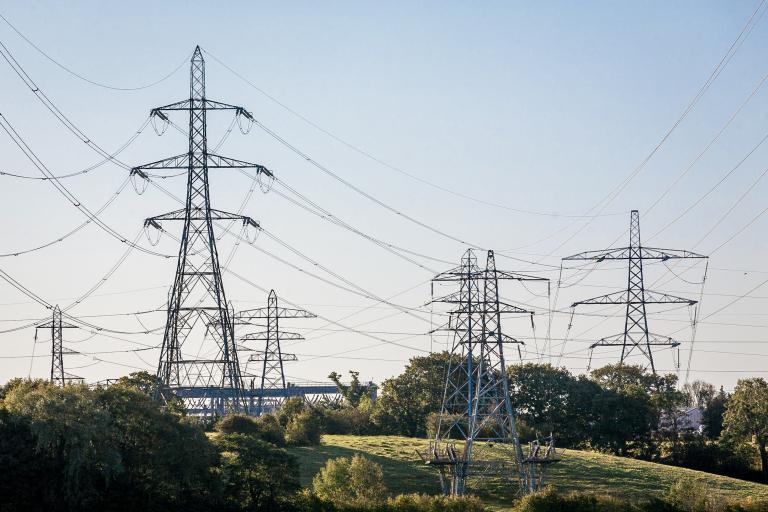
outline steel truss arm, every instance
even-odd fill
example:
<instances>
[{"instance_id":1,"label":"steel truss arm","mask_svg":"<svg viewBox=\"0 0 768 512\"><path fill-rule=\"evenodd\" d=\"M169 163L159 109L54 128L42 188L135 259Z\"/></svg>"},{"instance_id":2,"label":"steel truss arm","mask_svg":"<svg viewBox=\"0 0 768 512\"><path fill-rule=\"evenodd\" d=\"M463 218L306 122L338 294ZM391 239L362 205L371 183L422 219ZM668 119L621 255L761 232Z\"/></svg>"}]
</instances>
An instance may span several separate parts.
<instances>
[{"instance_id":1,"label":"steel truss arm","mask_svg":"<svg viewBox=\"0 0 768 512\"><path fill-rule=\"evenodd\" d=\"M624 290L580 301L574 302L571 307L580 305L613 304L621 305L632 304L682 304L695 305L697 301L659 292L648 290L644 290L644 296L634 295L630 296L628 291Z\"/></svg>"},{"instance_id":2,"label":"steel truss arm","mask_svg":"<svg viewBox=\"0 0 768 512\"><path fill-rule=\"evenodd\" d=\"M270 177L274 176L274 173L262 165L235 159L211 153L206 153L206 164L208 168L228 168L245 169L249 168L256 169L258 173L263 173ZM189 169L189 153L175 156L131 168L131 174L137 174L146 180L147 176L141 171L152 170L185 169Z\"/></svg>"},{"instance_id":3,"label":"steel truss arm","mask_svg":"<svg viewBox=\"0 0 768 512\"><path fill-rule=\"evenodd\" d=\"M251 354L248 359L248 362L265 362L264 354L260 353L258 354ZM281 353L281 361L298 361L296 354L291 354ZM266 361L271 361L273 360L267 357Z\"/></svg>"},{"instance_id":4,"label":"steel truss arm","mask_svg":"<svg viewBox=\"0 0 768 512\"><path fill-rule=\"evenodd\" d=\"M270 318L269 308L258 308L239 312L235 319L235 323L244 325L251 324L251 320ZM279 307L273 310L271 314L275 317L284 318L316 318L315 314L305 310Z\"/></svg>"},{"instance_id":5,"label":"steel truss arm","mask_svg":"<svg viewBox=\"0 0 768 512\"><path fill-rule=\"evenodd\" d=\"M653 259L662 261L666 261L672 259L707 259L707 256L685 250L665 249L661 248L641 247L640 251L642 259Z\"/></svg>"},{"instance_id":6,"label":"steel truss arm","mask_svg":"<svg viewBox=\"0 0 768 512\"><path fill-rule=\"evenodd\" d=\"M631 247L618 248L593 251L587 251L563 258L563 261L595 261L600 262L608 260L627 260L631 257L636 258L638 254L631 254ZM672 259L704 259L709 257L707 256L685 250L667 249L647 247L639 247L640 259L647 260L655 260L666 261Z\"/></svg>"},{"instance_id":7,"label":"steel truss arm","mask_svg":"<svg viewBox=\"0 0 768 512\"><path fill-rule=\"evenodd\" d=\"M209 211L211 220L241 220L244 225L250 225L258 230L261 225L250 217L210 208ZM144 225L162 229L159 222L166 221L186 221L186 209L180 209L174 211L145 219ZM189 220L206 220L206 214L201 210L191 210Z\"/></svg>"},{"instance_id":8,"label":"steel truss arm","mask_svg":"<svg viewBox=\"0 0 768 512\"><path fill-rule=\"evenodd\" d=\"M671 337L650 333L649 332L647 341L643 341L640 345L649 346L666 346L675 347L680 345L680 342L676 341ZM590 345L590 349L597 347L615 347L623 344L625 339L625 333L621 333L603 338Z\"/></svg>"},{"instance_id":9,"label":"steel truss arm","mask_svg":"<svg viewBox=\"0 0 768 512\"><path fill-rule=\"evenodd\" d=\"M252 114L243 107L224 103L208 99L193 99L195 100L186 99L174 103L155 108L150 111L150 116L157 116L165 120L167 119L163 112L198 110L234 110L237 114L242 115L249 119L253 119Z\"/></svg>"},{"instance_id":10,"label":"steel truss arm","mask_svg":"<svg viewBox=\"0 0 768 512\"><path fill-rule=\"evenodd\" d=\"M240 339L243 341L263 341L276 339L282 341L286 340L295 341L304 340L305 338L298 333L293 332L279 331L276 335L265 330L264 332L252 333L247 334Z\"/></svg>"}]
</instances>

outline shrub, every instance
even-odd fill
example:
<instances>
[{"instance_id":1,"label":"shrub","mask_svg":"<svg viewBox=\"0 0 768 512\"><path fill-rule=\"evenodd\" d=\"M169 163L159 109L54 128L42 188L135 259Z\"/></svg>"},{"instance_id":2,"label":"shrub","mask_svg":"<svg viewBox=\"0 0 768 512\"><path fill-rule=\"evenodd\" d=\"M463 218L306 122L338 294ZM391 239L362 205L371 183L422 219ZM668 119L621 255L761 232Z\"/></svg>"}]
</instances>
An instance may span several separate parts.
<instances>
[{"instance_id":1,"label":"shrub","mask_svg":"<svg viewBox=\"0 0 768 512\"><path fill-rule=\"evenodd\" d=\"M383 471L380 465L360 455L355 454L351 459L344 457L329 460L326 464L313 479L313 490L320 499L329 501L339 506L368 507L383 503L387 492L383 479Z\"/></svg>"},{"instance_id":2,"label":"shrub","mask_svg":"<svg viewBox=\"0 0 768 512\"><path fill-rule=\"evenodd\" d=\"M302 397L292 397L285 401L281 406L277 412L277 418L282 426L286 427L294 417L305 411L307 407Z\"/></svg>"},{"instance_id":3,"label":"shrub","mask_svg":"<svg viewBox=\"0 0 768 512\"><path fill-rule=\"evenodd\" d=\"M258 435L259 431L259 428L254 419L243 414L229 414L220 419L215 425L215 431L225 434L235 434Z\"/></svg>"},{"instance_id":4,"label":"shrub","mask_svg":"<svg viewBox=\"0 0 768 512\"><path fill-rule=\"evenodd\" d=\"M316 412L312 410L305 410L295 416L290 420L285 429L285 440L288 445L295 446L305 446L316 445L320 443L322 428L320 415Z\"/></svg>"},{"instance_id":5,"label":"shrub","mask_svg":"<svg viewBox=\"0 0 768 512\"><path fill-rule=\"evenodd\" d=\"M438 496L422 494L403 494L387 500L385 510L395 512L480 512L486 510L481 500L478 498L470 496L450 497Z\"/></svg>"},{"instance_id":6,"label":"shrub","mask_svg":"<svg viewBox=\"0 0 768 512\"><path fill-rule=\"evenodd\" d=\"M324 432L329 434L350 435L363 435L375 433L376 427L370 422L370 412L352 407L344 407L336 410L324 408L322 411L324 428Z\"/></svg>"},{"instance_id":7,"label":"shrub","mask_svg":"<svg viewBox=\"0 0 768 512\"><path fill-rule=\"evenodd\" d=\"M259 430L259 437L263 440L271 443L279 447L286 446L285 431L279 422L276 416L272 414L268 414L258 417L255 421Z\"/></svg>"},{"instance_id":8,"label":"shrub","mask_svg":"<svg viewBox=\"0 0 768 512\"><path fill-rule=\"evenodd\" d=\"M546 490L528 495L522 498L515 508L515 512L652 512L678 512L675 508L670 506L665 502L659 500L643 503L633 503L611 496L580 493L559 494L550 488Z\"/></svg>"},{"instance_id":9,"label":"shrub","mask_svg":"<svg viewBox=\"0 0 768 512\"><path fill-rule=\"evenodd\" d=\"M258 417L251 417L241 414L230 414L220 419L215 426L215 430L223 434L239 434L251 436L273 444L280 447L285 446L285 434L284 430L274 415L269 414Z\"/></svg>"},{"instance_id":10,"label":"shrub","mask_svg":"<svg viewBox=\"0 0 768 512\"><path fill-rule=\"evenodd\" d=\"M665 497L667 502L672 505L675 509L685 512L713 511L721 509L717 504L718 502L704 483L692 478L685 478L677 481L670 488Z\"/></svg>"}]
</instances>

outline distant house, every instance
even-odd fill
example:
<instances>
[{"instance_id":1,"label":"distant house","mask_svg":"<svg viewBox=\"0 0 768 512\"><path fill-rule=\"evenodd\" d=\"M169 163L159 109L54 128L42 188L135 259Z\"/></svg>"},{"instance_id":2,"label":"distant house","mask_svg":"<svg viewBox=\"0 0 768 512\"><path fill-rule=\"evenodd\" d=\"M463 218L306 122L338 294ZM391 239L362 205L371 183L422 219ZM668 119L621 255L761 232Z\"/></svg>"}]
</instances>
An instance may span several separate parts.
<instances>
[{"instance_id":1,"label":"distant house","mask_svg":"<svg viewBox=\"0 0 768 512\"><path fill-rule=\"evenodd\" d=\"M679 432L692 432L703 433L703 410L699 407L692 407L678 412L674 418L668 415L664 415L660 420L659 427L660 430L670 431L675 429L675 423Z\"/></svg>"}]
</instances>

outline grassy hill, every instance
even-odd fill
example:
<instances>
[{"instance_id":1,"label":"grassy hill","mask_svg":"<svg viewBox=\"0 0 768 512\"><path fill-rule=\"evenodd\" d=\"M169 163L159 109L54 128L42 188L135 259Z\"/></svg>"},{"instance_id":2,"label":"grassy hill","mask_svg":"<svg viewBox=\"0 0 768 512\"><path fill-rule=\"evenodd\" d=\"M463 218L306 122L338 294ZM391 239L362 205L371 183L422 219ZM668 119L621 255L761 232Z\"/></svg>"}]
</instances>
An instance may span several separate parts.
<instances>
[{"instance_id":1,"label":"grassy hill","mask_svg":"<svg viewBox=\"0 0 768 512\"><path fill-rule=\"evenodd\" d=\"M768 499L768 486L696 471L590 452L570 450L559 451L563 459L549 468L546 480L556 488L565 491L576 490L629 498L641 499L665 493L673 483L682 478L692 478L704 482L709 489L728 498L745 498L750 497ZM415 492L435 494L440 492L439 482L436 470L425 466L414 450L424 450L429 443L425 440L386 436L353 436L325 435L321 446L290 448L291 452L298 457L301 465L301 477L303 485L308 485L327 459L361 453L382 465L388 487L394 493L406 493ZM492 507L499 508L509 505L512 498L511 490L499 485L490 485L485 488L474 491Z\"/></svg>"}]
</instances>

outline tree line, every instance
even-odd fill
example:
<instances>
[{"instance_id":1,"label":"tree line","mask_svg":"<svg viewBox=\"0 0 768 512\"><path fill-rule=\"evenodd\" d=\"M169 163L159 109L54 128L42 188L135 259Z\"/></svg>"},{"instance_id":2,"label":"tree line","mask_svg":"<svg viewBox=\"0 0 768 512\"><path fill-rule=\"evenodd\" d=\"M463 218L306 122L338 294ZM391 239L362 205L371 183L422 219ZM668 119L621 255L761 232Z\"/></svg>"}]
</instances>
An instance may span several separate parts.
<instances>
[{"instance_id":1,"label":"tree line","mask_svg":"<svg viewBox=\"0 0 768 512\"><path fill-rule=\"evenodd\" d=\"M655 375L639 366L614 364L595 369L587 375L574 375L566 369L546 364L528 363L508 366L510 393L522 441L553 433L559 446L589 449L753 480L768 481L768 458L765 451L768 438L768 383L762 378L742 379L732 394L703 381L695 381L679 389L676 375ZM336 414L347 418L345 433L393 434L417 437L433 436L444 393L444 381L447 365L461 362L444 352L411 358L402 373L383 382L374 404L368 400L369 390L359 384L356 372L352 372L352 385L338 388L347 399L348 411ZM685 412L698 407L702 416L702 429L697 431L686 430L681 423ZM338 382L339 376L334 372L330 377Z\"/></svg>"}]
</instances>

